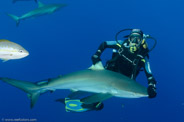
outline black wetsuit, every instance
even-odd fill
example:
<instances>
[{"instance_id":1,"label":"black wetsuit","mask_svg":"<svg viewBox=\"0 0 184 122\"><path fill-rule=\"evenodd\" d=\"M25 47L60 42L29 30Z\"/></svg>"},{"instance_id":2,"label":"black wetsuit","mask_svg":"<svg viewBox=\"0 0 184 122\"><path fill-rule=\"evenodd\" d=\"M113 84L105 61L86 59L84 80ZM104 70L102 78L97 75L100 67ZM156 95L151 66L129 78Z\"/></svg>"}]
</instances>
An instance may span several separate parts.
<instances>
[{"instance_id":1,"label":"black wetsuit","mask_svg":"<svg viewBox=\"0 0 184 122\"><path fill-rule=\"evenodd\" d=\"M152 82L150 83L156 84L156 82L153 76L151 71L150 66L148 59L148 48L144 49L142 45L139 50L133 53L132 54L129 50L128 42L129 43L126 39L125 41L119 41L120 45L119 43L118 45L116 41L106 41L101 44L96 52L92 57L93 64L98 63L96 62L101 61L100 57L103 52L106 48L112 48L113 50L112 60L107 61L105 68L113 71L118 72L127 76L133 79L135 79L137 76L142 67L143 68L147 77L148 83Z\"/></svg>"}]
</instances>

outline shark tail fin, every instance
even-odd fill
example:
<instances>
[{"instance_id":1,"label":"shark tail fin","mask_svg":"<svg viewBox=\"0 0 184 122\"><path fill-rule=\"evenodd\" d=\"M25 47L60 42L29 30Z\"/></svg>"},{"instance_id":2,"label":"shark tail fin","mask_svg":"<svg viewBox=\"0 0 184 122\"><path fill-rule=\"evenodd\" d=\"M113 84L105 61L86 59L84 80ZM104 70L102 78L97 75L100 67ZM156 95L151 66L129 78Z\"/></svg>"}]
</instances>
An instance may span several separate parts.
<instances>
[{"instance_id":1,"label":"shark tail fin","mask_svg":"<svg viewBox=\"0 0 184 122\"><path fill-rule=\"evenodd\" d=\"M31 103L30 107L33 108L35 104L38 99L38 97L41 95L39 94L44 92L40 92L40 86L37 85L31 82L17 80L8 78L0 78L1 81L2 79L2 81L7 83L20 89L27 93L29 98L31 99Z\"/></svg>"},{"instance_id":2,"label":"shark tail fin","mask_svg":"<svg viewBox=\"0 0 184 122\"><path fill-rule=\"evenodd\" d=\"M16 26L18 26L20 22L20 17L10 14L6 14L9 16L14 20L16 21Z\"/></svg>"},{"instance_id":3,"label":"shark tail fin","mask_svg":"<svg viewBox=\"0 0 184 122\"><path fill-rule=\"evenodd\" d=\"M39 1L35 0L36 3Z\"/></svg>"}]
</instances>

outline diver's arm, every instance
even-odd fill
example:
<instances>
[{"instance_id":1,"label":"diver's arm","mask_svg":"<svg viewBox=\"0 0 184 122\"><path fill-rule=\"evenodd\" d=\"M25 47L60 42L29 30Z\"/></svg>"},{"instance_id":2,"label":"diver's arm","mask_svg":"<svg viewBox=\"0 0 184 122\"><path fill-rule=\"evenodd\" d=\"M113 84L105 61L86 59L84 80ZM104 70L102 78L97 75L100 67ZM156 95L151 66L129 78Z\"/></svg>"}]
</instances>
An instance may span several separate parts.
<instances>
[{"instance_id":1,"label":"diver's arm","mask_svg":"<svg viewBox=\"0 0 184 122\"><path fill-rule=\"evenodd\" d=\"M155 78L154 78L150 68L150 64L147 57L146 56L145 61L144 67L145 73L146 75L148 80L148 84L152 84L156 85L156 83Z\"/></svg>"},{"instance_id":2,"label":"diver's arm","mask_svg":"<svg viewBox=\"0 0 184 122\"><path fill-rule=\"evenodd\" d=\"M148 90L147 88L148 92L149 98L153 98L156 97L156 93L157 95L156 90L156 83L157 83L154 77L153 76L153 75L150 68L150 64L147 57L146 56L144 66L144 70L148 80Z\"/></svg>"},{"instance_id":3,"label":"diver's arm","mask_svg":"<svg viewBox=\"0 0 184 122\"><path fill-rule=\"evenodd\" d=\"M115 41L106 41L102 43L101 43L98 49L95 54L91 57L93 64L95 64L100 61L101 61L100 57L103 52L106 48L109 48L118 49L117 42Z\"/></svg>"}]
</instances>

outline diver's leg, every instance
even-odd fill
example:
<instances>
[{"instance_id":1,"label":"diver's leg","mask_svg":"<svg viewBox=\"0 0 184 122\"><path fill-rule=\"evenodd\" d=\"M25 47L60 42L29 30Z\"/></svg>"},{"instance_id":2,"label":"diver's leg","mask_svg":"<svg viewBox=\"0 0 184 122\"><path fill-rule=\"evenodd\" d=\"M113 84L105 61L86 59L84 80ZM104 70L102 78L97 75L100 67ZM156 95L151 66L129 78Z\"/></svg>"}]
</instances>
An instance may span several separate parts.
<instances>
[{"instance_id":1,"label":"diver's leg","mask_svg":"<svg viewBox=\"0 0 184 122\"><path fill-rule=\"evenodd\" d=\"M101 102L95 102L97 103L87 104L82 104L81 106L84 108L88 108L88 110L94 110L98 111L103 109L104 108L104 104Z\"/></svg>"},{"instance_id":2,"label":"diver's leg","mask_svg":"<svg viewBox=\"0 0 184 122\"><path fill-rule=\"evenodd\" d=\"M65 100L66 99L63 98L55 100L56 102L60 102L64 104L65 104Z\"/></svg>"}]
</instances>

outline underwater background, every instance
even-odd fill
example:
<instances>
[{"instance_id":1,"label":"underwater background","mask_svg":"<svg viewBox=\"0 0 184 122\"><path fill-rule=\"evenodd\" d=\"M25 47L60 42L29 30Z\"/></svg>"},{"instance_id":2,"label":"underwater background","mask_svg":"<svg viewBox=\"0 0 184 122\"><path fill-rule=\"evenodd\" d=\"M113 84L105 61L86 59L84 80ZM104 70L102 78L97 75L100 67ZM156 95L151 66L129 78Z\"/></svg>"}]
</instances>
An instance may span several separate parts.
<instances>
[{"instance_id":1,"label":"underwater background","mask_svg":"<svg viewBox=\"0 0 184 122\"><path fill-rule=\"evenodd\" d=\"M135 99L113 98L104 101L105 106L102 111L94 111L83 113L76 113L66 112L62 103L55 102L56 99L66 97L70 90L58 90L53 93L47 93L40 96L34 108L30 110L30 101L27 97L26 93L6 83L0 82L0 122L3 119L12 119L16 118L35 119L39 122L110 122L159 122L163 121L170 122L184 122L184 89L183 66L184 58L183 52L184 46L184 29L184 9L182 0L105 0L40 0L43 4L60 3L68 4L67 6L52 14L21 21L19 27L16 27L16 22L11 19L6 13L13 14L19 16L28 12L34 9L38 6L34 1L19 1L13 5L12 0L0 0L0 39L7 39L21 45L30 52L30 56L17 60L12 60L5 62L0 62L0 77L8 77L33 82L62 75L80 70L86 69L92 64L91 57L95 52L102 41L115 40L115 35L119 30L127 28L141 28L145 34L149 34L158 40L156 48L150 54L150 63L153 74L157 82L157 97L153 99L145 98ZM143 71L136 80L147 87L147 80ZM111 50L107 49L101 58L105 63L111 56ZM149 39L148 44L153 42Z\"/></svg>"}]
</instances>

